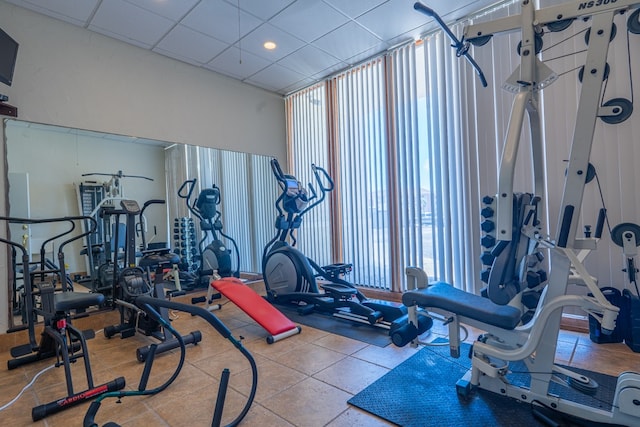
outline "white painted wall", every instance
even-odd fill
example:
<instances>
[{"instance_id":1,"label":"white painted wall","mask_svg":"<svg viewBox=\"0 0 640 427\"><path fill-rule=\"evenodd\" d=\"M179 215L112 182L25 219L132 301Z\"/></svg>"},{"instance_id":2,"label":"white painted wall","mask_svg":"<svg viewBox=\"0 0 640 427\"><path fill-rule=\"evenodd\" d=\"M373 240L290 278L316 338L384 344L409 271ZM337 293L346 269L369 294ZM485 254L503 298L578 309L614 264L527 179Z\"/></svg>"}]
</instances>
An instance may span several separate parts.
<instances>
[{"instance_id":1,"label":"white painted wall","mask_svg":"<svg viewBox=\"0 0 640 427\"><path fill-rule=\"evenodd\" d=\"M0 27L20 44L12 87L0 84L0 92L9 96L9 103L17 107L21 120L173 142L213 147L273 156L284 162L286 156L284 100L280 96L201 69L6 3L0 0ZM8 317L6 277L0 277L0 330L6 330ZM6 271L5 247L0 247L0 271ZM4 188L6 173L0 169L0 187ZM7 213L4 197L0 202L0 213ZM0 130L0 140L4 140L4 132Z\"/></svg>"}]
</instances>

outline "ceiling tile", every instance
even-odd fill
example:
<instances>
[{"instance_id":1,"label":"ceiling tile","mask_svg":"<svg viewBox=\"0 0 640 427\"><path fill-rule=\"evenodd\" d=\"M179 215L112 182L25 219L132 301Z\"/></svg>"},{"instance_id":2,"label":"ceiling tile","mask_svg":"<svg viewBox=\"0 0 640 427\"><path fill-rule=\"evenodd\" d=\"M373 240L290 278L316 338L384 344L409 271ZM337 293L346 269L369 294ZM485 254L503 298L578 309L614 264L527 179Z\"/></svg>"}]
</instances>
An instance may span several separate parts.
<instances>
[{"instance_id":1,"label":"ceiling tile","mask_svg":"<svg viewBox=\"0 0 640 427\"><path fill-rule=\"evenodd\" d=\"M61 20L75 24L75 25L84 26L93 13L97 6L99 0L56 0L40 1L36 0L32 1L22 0L7 0L7 2L47 15L54 17Z\"/></svg>"},{"instance_id":2,"label":"ceiling tile","mask_svg":"<svg viewBox=\"0 0 640 427\"><path fill-rule=\"evenodd\" d=\"M340 60L317 48L311 45L308 45L304 47L278 61L279 64L307 76L313 75L329 67L341 63Z\"/></svg>"},{"instance_id":3,"label":"ceiling tile","mask_svg":"<svg viewBox=\"0 0 640 427\"><path fill-rule=\"evenodd\" d=\"M338 10L339 10L348 16L353 19L374 8L388 1L389 0L324 0L325 3L329 4Z\"/></svg>"},{"instance_id":4,"label":"ceiling tile","mask_svg":"<svg viewBox=\"0 0 640 427\"><path fill-rule=\"evenodd\" d=\"M191 28L220 40L230 44L234 43L238 40L239 28L238 24L240 21L240 35L244 36L263 23L261 20L245 12L241 11L239 17L237 7L231 5L221 0L208 0L199 3L182 21L183 24Z\"/></svg>"},{"instance_id":5,"label":"ceiling tile","mask_svg":"<svg viewBox=\"0 0 640 427\"><path fill-rule=\"evenodd\" d=\"M270 61L245 51L241 51L236 47L230 47L207 64L204 67L220 73L230 75L236 78L244 79L269 66Z\"/></svg>"},{"instance_id":6,"label":"ceiling tile","mask_svg":"<svg viewBox=\"0 0 640 427\"><path fill-rule=\"evenodd\" d=\"M157 0L125 0L127 2L164 17L176 22L185 16L200 0L161 1Z\"/></svg>"},{"instance_id":7,"label":"ceiling tile","mask_svg":"<svg viewBox=\"0 0 640 427\"><path fill-rule=\"evenodd\" d=\"M322 2L315 0L299 0L287 8L270 20L271 24L289 33L306 42L310 42L335 29L347 22L348 18L330 6Z\"/></svg>"},{"instance_id":8,"label":"ceiling tile","mask_svg":"<svg viewBox=\"0 0 640 427\"><path fill-rule=\"evenodd\" d=\"M411 30L424 25L430 18L412 8L413 3L406 0L391 0L357 18L357 22L361 24L382 39L390 39L400 34L404 34ZM411 13L406 13L408 9Z\"/></svg>"},{"instance_id":9,"label":"ceiling tile","mask_svg":"<svg viewBox=\"0 0 640 427\"><path fill-rule=\"evenodd\" d=\"M265 21L276 15L283 9L294 2L296 0L270 0L266 1L262 0L224 0L228 3L236 7L239 5L240 9L250 13L255 16Z\"/></svg>"},{"instance_id":10,"label":"ceiling tile","mask_svg":"<svg viewBox=\"0 0 640 427\"><path fill-rule=\"evenodd\" d=\"M269 60L276 61L303 47L306 44L301 40L269 24L263 24L240 41L240 47L244 50ZM274 41L278 46L273 50L267 50L262 45L267 41Z\"/></svg>"},{"instance_id":11,"label":"ceiling tile","mask_svg":"<svg viewBox=\"0 0 640 427\"><path fill-rule=\"evenodd\" d=\"M206 63L230 46L229 45L211 37L193 30L182 25L177 25L158 43L154 51L161 51L164 53L172 53L179 56L191 59L200 64Z\"/></svg>"},{"instance_id":12,"label":"ceiling tile","mask_svg":"<svg viewBox=\"0 0 640 427\"><path fill-rule=\"evenodd\" d=\"M304 76L292 70L290 70L277 64L273 64L250 77L247 81L256 84L270 87L275 90L279 90L291 86L291 82L296 82L304 79Z\"/></svg>"},{"instance_id":13,"label":"ceiling tile","mask_svg":"<svg viewBox=\"0 0 640 427\"><path fill-rule=\"evenodd\" d=\"M381 40L354 22L348 22L347 24L328 34L315 41L314 45L320 48L326 52L342 60L346 60L360 53L380 44Z\"/></svg>"},{"instance_id":14,"label":"ceiling tile","mask_svg":"<svg viewBox=\"0 0 640 427\"><path fill-rule=\"evenodd\" d=\"M109 35L115 36L120 39L150 47L154 45L170 30L174 23L168 19L121 0L110 0L107 2L103 2L93 18L89 27L91 30Z\"/></svg>"}]
</instances>

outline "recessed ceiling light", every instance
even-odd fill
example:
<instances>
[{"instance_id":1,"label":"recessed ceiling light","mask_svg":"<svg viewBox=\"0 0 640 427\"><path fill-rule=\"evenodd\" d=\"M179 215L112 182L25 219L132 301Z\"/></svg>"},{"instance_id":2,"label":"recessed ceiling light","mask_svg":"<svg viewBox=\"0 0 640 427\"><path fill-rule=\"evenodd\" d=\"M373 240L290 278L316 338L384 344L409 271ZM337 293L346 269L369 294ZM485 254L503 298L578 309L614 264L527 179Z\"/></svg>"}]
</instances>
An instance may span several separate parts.
<instances>
[{"instance_id":1,"label":"recessed ceiling light","mask_svg":"<svg viewBox=\"0 0 640 427\"><path fill-rule=\"evenodd\" d=\"M271 41L268 41L263 44L263 47L268 50L273 50L277 47L276 43Z\"/></svg>"}]
</instances>

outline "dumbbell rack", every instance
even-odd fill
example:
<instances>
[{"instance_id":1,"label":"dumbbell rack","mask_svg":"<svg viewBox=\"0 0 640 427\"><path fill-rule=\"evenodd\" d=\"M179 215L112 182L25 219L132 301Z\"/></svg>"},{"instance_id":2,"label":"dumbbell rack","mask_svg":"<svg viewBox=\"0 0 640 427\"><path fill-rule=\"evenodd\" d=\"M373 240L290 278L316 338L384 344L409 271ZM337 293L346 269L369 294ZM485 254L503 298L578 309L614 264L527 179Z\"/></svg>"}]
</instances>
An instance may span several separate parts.
<instances>
[{"instance_id":1,"label":"dumbbell rack","mask_svg":"<svg viewBox=\"0 0 640 427\"><path fill-rule=\"evenodd\" d=\"M174 218L174 231L173 235L174 239L174 252L180 256L181 269L193 272L197 271L199 267L199 256L198 243L196 237L196 228L193 218L187 217Z\"/></svg>"}]
</instances>

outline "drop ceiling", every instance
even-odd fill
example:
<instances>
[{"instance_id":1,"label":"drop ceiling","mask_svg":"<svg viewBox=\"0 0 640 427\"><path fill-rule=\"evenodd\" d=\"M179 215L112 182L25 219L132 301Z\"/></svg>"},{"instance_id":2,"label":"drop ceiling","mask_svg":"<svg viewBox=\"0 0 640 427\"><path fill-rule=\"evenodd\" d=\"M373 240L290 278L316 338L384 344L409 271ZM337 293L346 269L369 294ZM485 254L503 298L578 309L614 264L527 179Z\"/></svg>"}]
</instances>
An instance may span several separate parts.
<instances>
[{"instance_id":1,"label":"drop ceiling","mask_svg":"<svg viewBox=\"0 0 640 427\"><path fill-rule=\"evenodd\" d=\"M195 66L204 68L282 95L301 89L395 46L416 38L437 27L434 21L413 9L414 0L4 0L9 3L49 16ZM456 20L497 1L495 0L422 0L448 22ZM267 40L277 43L276 49L267 50L262 46Z\"/></svg>"}]
</instances>

